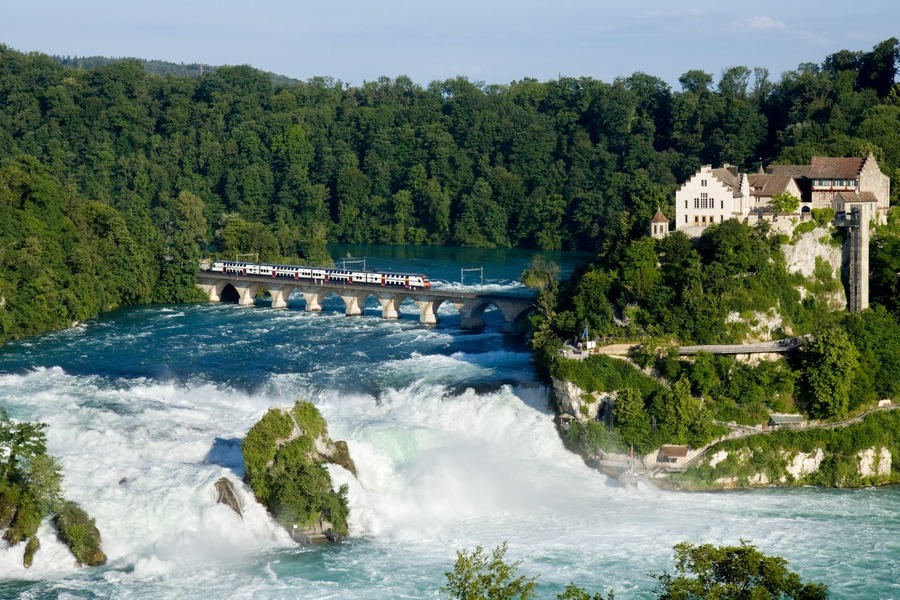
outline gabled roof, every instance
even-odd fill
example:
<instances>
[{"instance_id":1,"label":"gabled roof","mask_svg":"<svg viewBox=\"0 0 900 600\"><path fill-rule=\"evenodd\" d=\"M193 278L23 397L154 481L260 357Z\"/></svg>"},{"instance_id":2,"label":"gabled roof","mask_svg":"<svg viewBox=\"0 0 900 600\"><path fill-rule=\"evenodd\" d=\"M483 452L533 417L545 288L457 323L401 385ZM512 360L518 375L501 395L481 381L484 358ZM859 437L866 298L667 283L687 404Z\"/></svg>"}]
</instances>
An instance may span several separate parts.
<instances>
[{"instance_id":1,"label":"gabled roof","mask_svg":"<svg viewBox=\"0 0 900 600\"><path fill-rule=\"evenodd\" d=\"M766 174L749 174L748 179L751 190L751 194L755 196L770 197L779 193L785 192L793 179L791 176Z\"/></svg>"},{"instance_id":2,"label":"gabled roof","mask_svg":"<svg viewBox=\"0 0 900 600\"><path fill-rule=\"evenodd\" d=\"M807 177L810 169L810 165L781 165L773 164L766 167L766 173L770 175L774 175L798 178Z\"/></svg>"},{"instance_id":3,"label":"gabled roof","mask_svg":"<svg viewBox=\"0 0 900 600\"><path fill-rule=\"evenodd\" d=\"M664 445L659 449L662 455L667 458L683 458L687 456L689 447L685 445Z\"/></svg>"},{"instance_id":4,"label":"gabled roof","mask_svg":"<svg viewBox=\"0 0 900 600\"><path fill-rule=\"evenodd\" d=\"M669 221L667 217L658 209L655 214L651 220L651 223L664 223L668 224Z\"/></svg>"},{"instance_id":5,"label":"gabled roof","mask_svg":"<svg viewBox=\"0 0 900 600\"><path fill-rule=\"evenodd\" d=\"M854 178L858 177L863 165L865 159L857 158L813 157L811 161L810 168L808 176L813 179L841 179Z\"/></svg>"},{"instance_id":6,"label":"gabled roof","mask_svg":"<svg viewBox=\"0 0 900 600\"><path fill-rule=\"evenodd\" d=\"M733 190L740 187L740 180L738 175L730 169L725 167L719 168L712 169L712 173L715 178Z\"/></svg>"},{"instance_id":7,"label":"gabled roof","mask_svg":"<svg viewBox=\"0 0 900 600\"><path fill-rule=\"evenodd\" d=\"M874 194L871 192L865 192L859 193L853 192L844 191L836 193L835 198L847 203L862 203L866 202L877 203L878 201Z\"/></svg>"}]
</instances>

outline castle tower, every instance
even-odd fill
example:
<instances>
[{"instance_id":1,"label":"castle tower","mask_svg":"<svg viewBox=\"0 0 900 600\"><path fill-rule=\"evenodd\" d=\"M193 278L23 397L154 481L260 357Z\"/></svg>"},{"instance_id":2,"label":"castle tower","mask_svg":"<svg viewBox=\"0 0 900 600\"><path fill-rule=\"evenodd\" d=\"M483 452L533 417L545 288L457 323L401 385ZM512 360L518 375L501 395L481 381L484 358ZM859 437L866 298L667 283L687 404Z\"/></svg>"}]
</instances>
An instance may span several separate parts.
<instances>
[{"instance_id":1,"label":"castle tower","mask_svg":"<svg viewBox=\"0 0 900 600\"><path fill-rule=\"evenodd\" d=\"M650 229L651 237L657 239L661 239L667 236L669 232L669 221L662 212L658 209L650 222Z\"/></svg>"}]
</instances>

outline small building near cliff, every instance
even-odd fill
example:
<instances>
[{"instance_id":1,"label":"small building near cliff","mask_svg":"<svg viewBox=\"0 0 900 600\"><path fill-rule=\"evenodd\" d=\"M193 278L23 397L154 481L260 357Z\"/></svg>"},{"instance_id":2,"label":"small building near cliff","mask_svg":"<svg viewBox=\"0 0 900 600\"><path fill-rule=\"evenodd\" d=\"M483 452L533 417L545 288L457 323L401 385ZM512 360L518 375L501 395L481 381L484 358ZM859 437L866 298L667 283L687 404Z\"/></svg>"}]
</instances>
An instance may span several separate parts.
<instances>
[{"instance_id":1,"label":"small building near cliff","mask_svg":"<svg viewBox=\"0 0 900 600\"><path fill-rule=\"evenodd\" d=\"M657 463L664 464L669 466L682 467L686 466L689 447L686 445L663 445L659 450L657 458Z\"/></svg>"},{"instance_id":2,"label":"small building near cliff","mask_svg":"<svg viewBox=\"0 0 900 600\"><path fill-rule=\"evenodd\" d=\"M556 418L557 424L561 429L566 430L570 430L572 423L576 420L573 415L566 413L559 413Z\"/></svg>"},{"instance_id":3,"label":"small building near cliff","mask_svg":"<svg viewBox=\"0 0 900 600\"><path fill-rule=\"evenodd\" d=\"M789 414L771 413L769 419L767 427L779 429L800 429L805 428L807 423L803 416L798 414Z\"/></svg>"}]
</instances>

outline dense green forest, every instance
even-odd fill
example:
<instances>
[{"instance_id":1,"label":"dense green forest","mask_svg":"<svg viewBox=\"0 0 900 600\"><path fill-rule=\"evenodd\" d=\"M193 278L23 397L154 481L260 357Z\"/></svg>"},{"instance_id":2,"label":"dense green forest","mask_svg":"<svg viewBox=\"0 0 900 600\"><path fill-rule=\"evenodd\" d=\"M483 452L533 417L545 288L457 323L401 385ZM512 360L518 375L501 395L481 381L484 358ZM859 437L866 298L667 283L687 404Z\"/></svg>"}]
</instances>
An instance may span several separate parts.
<instances>
[{"instance_id":1,"label":"dense green forest","mask_svg":"<svg viewBox=\"0 0 900 600\"><path fill-rule=\"evenodd\" d=\"M456 78L421 87L404 76L351 86L327 78L277 83L267 74L248 67L220 67L199 77L152 74L145 62L124 59L95 67L65 65L43 54L24 54L0 45L0 341L59 327L117 306L145 302L187 301L196 298L192 285L197 260L204 255L258 252L262 259L297 257L312 262L327 262L327 241L582 249L620 261L658 207L669 211L674 188L701 164L729 162L745 169L776 161L804 163L813 155L861 155L872 150L886 174L900 180L900 96L894 84L900 45L894 37L867 51L842 51L772 79L765 68L733 67L716 77L699 69L682 75L678 91L654 76L639 72L608 83L584 77L541 82L527 79L500 86Z\"/></svg>"}]
</instances>

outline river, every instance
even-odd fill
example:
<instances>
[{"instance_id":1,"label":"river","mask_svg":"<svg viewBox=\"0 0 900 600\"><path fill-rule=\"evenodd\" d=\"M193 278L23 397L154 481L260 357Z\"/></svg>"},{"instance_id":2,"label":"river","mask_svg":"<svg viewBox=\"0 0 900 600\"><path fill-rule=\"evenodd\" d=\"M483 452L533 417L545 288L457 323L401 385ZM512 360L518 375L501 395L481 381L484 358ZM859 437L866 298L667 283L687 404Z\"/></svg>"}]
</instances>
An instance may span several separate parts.
<instances>
[{"instance_id":1,"label":"river","mask_svg":"<svg viewBox=\"0 0 900 600\"><path fill-rule=\"evenodd\" d=\"M0 597L57 598L436 598L458 550L509 544L507 559L521 560L520 573L539 576L539 598L554 598L571 580L593 591L614 590L617 598L651 598L655 582L648 574L672 569L671 548L682 540L732 545L746 539L768 553L782 555L805 580L827 582L835 598L900 598L900 491L896 488L851 490L773 489L726 493L664 492L644 483L628 489L590 469L564 449L554 428L547 390L537 383L523 340L501 334L499 313L486 311L487 328L481 333L460 332L454 307L442 307L437 328L420 327L414 304L403 304L399 321L382 320L373 298L362 317L344 317L340 300L329 297L321 314L304 313L302 297L293 297L287 310L221 304L156 306L119 310L75 328L0 346L0 404L15 418L47 422L48 446L64 468L64 493L95 515L109 560L104 568L79 568L45 523L39 532L42 545L30 570L21 566L23 546L0 548ZM351 539L340 546L299 548L247 497L244 519L215 502L214 482L223 476L241 480L240 439L270 406L287 406L300 397L314 401L328 421L331 438L347 440L359 478L333 466L334 480L349 485ZM525 252L341 247L334 250L336 258L366 255L367 267L427 273L438 286L481 288L480 274L459 269L484 267L484 289L516 291L516 278L531 256ZM566 273L582 257L558 255Z\"/></svg>"}]
</instances>

